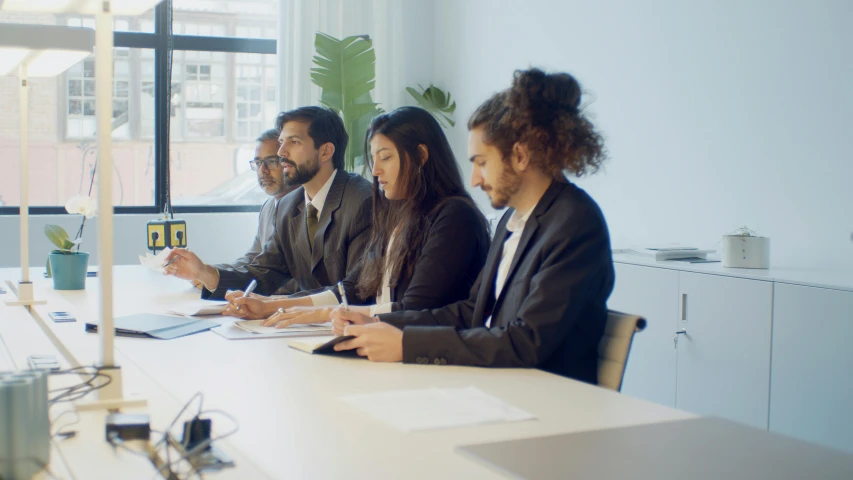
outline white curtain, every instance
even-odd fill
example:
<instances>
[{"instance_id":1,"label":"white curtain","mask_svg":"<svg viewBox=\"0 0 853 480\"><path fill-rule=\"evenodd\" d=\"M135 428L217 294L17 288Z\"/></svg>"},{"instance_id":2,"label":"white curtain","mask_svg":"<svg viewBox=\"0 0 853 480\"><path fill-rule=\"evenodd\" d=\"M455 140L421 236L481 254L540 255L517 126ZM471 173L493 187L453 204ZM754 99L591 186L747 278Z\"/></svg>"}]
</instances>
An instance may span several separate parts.
<instances>
[{"instance_id":1,"label":"white curtain","mask_svg":"<svg viewBox=\"0 0 853 480\"><path fill-rule=\"evenodd\" d=\"M404 37L404 2L397 0L280 0L278 45L279 84L278 103L281 110L288 110L302 106L319 104L320 90L310 82L310 72L314 50L314 35L319 31L340 38L352 35L368 34L372 39L377 57L376 67L378 80L372 97L387 111L407 103L404 55L405 46L411 40Z\"/></svg>"}]
</instances>

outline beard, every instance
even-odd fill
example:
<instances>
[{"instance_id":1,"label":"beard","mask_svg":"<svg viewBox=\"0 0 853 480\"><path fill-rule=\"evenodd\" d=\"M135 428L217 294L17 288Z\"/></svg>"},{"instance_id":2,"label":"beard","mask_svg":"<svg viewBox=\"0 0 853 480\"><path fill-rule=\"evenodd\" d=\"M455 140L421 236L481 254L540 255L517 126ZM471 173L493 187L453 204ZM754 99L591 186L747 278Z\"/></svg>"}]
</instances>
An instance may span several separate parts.
<instances>
[{"instance_id":1,"label":"beard","mask_svg":"<svg viewBox=\"0 0 853 480\"><path fill-rule=\"evenodd\" d=\"M280 189L282 187L276 179L269 175L264 175L258 179L258 184L266 193L271 195Z\"/></svg>"},{"instance_id":2,"label":"beard","mask_svg":"<svg viewBox=\"0 0 853 480\"><path fill-rule=\"evenodd\" d=\"M294 187L302 185L313 179L320 170L319 156L315 155L313 159L308 161L301 165L298 165L288 159L281 160L292 167L291 171L284 176L284 184L289 187Z\"/></svg>"},{"instance_id":3,"label":"beard","mask_svg":"<svg viewBox=\"0 0 853 480\"><path fill-rule=\"evenodd\" d=\"M506 207L511 197L519 191L521 184L521 178L509 165L505 165L495 187L489 187L487 193L491 192L490 199L492 207L496 209L501 209Z\"/></svg>"}]
</instances>

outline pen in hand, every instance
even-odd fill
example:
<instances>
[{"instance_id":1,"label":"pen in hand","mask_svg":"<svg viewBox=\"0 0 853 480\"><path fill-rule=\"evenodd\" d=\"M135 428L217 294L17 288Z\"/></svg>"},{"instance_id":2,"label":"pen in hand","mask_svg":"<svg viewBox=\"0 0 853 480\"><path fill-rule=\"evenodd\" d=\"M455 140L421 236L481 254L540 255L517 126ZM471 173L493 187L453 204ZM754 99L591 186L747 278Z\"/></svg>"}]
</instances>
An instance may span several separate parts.
<instances>
[{"instance_id":1,"label":"pen in hand","mask_svg":"<svg viewBox=\"0 0 853 480\"><path fill-rule=\"evenodd\" d=\"M341 296L342 303L345 311L348 311L348 303L344 287L342 283L343 282L338 282L337 287L339 292Z\"/></svg>"},{"instance_id":2,"label":"pen in hand","mask_svg":"<svg viewBox=\"0 0 853 480\"><path fill-rule=\"evenodd\" d=\"M245 291L243 296L245 297L249 297L249 296L257 286L257 283L255 279L252 279ZM241 305L237 305L235 309L240 310L241 309Z\"/></svg>"}]
</instances>

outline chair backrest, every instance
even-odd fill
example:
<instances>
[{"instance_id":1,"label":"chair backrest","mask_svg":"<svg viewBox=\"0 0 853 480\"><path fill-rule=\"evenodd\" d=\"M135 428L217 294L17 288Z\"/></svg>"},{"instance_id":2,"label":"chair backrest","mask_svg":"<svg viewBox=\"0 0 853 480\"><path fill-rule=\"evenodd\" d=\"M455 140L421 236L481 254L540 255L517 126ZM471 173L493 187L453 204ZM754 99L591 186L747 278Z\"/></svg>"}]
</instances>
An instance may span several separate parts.
<instances>
[{"instance_id":1,"label":"chair backrest","mask_svg":"<svg viewBox=\"0 0 853 480\"><path fill-rule=\"evenodd\" d=\"M598 380L599 386L611 389L616 391L620 391L625 369L629 354L634 334L644 329L646 325L646 320L639 316L609 310L605 331L599 345Z\"/></svg>"}]
</instances>

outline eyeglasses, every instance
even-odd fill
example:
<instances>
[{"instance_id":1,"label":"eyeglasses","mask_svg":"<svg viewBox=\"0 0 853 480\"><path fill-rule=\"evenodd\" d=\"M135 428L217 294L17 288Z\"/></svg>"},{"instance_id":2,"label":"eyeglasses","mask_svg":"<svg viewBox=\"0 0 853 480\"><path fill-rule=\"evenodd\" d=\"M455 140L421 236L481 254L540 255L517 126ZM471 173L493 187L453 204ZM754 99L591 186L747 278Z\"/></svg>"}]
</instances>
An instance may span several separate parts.
<instances>
[{"instance_id":1,"label":"eyeglasses","mask_svg":"<svg viewBox=\"0 0 853 480\"><path fill-rule=\"evenodd\" d=\"M281 159L277 156L272 156L262 159L250 160L249 162L251 170L255 171L259 171L261 164L266 165L267 169L272 170L279 170L282 166Z\"/></svg>"}]
</instances>

